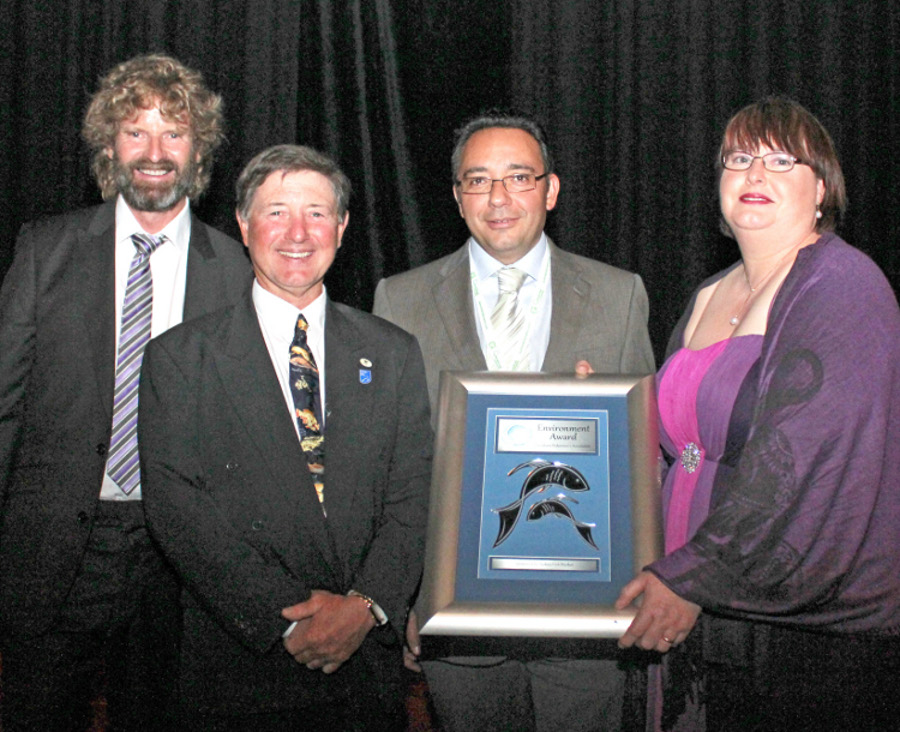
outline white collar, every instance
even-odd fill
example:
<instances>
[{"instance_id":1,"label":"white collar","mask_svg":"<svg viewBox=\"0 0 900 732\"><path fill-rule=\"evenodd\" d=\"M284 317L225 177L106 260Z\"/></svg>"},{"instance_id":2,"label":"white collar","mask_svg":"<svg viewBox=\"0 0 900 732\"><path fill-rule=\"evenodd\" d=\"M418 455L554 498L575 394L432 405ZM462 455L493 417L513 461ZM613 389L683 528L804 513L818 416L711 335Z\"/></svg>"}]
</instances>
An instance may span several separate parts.
<instances>
[{"instance_id":1,"label":"white collar","mask_svg":"<svg viewBox=\"0 0 900 732\"><path fill-rule=\"evenodd\" d=\"M183 252L187 250L189 244L191 223L190 210L190 203L187 199L182 210L160 231L153 236L165 235L169 241ZM115 212L115 226L120 241L130 239L131 235L138 232L147 234L120 193L117 198Z\"/></svg>"},{"instance_id":2,"label":"white collar","mask_svg":"<svg viewBox=\"0 0 900 732\"><path fill-rule=\"evenodd\" d=\"M482 281L496 275L498 270L508 266L513 266L525 272L532 279L537 280L540 276L544 259L548 252L548 242L546 234L542 232L538 241L532 249L519 260L511 265L506 265L490 255L471 237L468 241L470 265L477 278Z\"/></svg>"},{"instance_id":3,"label":"white collar","mask_svg":"<svg viewBox=\"0 0 900 732\"><path fill-rule=\"evenodd\" d=\"M293 340L294 332L298 316L302 312L312 332L322 333L325 326L325 314L327 299L327 294L324 284L321 294L301 310L291 303L272 293L262 287L258 280L254 279L252 290L252 299L259 318L265 323L267 328L280 339L285 340L289 343Z\"/></svg>"}]
</instances>

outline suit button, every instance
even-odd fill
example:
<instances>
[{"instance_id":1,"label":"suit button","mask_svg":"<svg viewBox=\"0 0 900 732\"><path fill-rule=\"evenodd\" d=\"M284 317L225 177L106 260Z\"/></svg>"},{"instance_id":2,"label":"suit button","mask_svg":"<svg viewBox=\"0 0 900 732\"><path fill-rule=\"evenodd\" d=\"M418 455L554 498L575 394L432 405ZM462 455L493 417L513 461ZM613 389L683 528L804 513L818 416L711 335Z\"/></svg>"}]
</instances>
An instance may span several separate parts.
<instances>
[{"instance_id":1,"label":"suit button","mask_svg":"<svg viewBox=\"0 0 900 732\"><path fill-rule=\"evenodd\" d=\"M231 471L235 471L238 467L238 463L234 461L231 461L226 464L226 470Z\"/></svg>"},{"instance_id":2,"label":"suit button","mask_svg":"<svg viewBox=\"0 0 900 732\"><path fill-rule=\"evenodd\" d=\"M80 524L86 524L90 519L89 515L86 512L82 511L77 514L77 519Z\"/></svg>"},{"instance_id":3,"label":"suit button","mask_svg":"<svg viewBox=\"0 0 900 732\"><path fill-rule=\"evenodd\" d=\"M107 453L107 444L100 443L95 448L98 455L102 457L106 457Z\"/></svg>"},{"instance_id":4,"label":"suit button","mask_svg":"<svg viewBox=\"0 0 900 732\"><path fill-rule=\"evenodd\" d=\"M257 519L258 520L254 520L251 524L251 528L255 531L258 531L262 529L265 523L261 520Z\"/></svg>"}]
</instances>

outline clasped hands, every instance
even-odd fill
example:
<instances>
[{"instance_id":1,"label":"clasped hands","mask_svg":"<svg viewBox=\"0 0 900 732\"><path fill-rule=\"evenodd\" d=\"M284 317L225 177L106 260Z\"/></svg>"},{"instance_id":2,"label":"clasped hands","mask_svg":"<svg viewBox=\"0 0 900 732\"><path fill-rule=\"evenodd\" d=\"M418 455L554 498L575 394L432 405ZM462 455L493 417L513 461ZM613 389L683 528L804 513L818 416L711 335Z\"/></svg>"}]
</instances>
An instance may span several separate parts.
<instances>
[{"instance_id":1,"label":"clasped hands","mask_svg":"<svg viewBox=\"0 0 900 732\"><path fill-rule=\"evenodd\" d=\"M365 602L360 597L339 595L322 590L313 590L308 600L283 609L282 617L297 624L283 640L284 647L296 660L311 670L321 669L326 674L332 673L348 660L359 647L367 634L376 624Z\"/></svg>"}]
</instances>

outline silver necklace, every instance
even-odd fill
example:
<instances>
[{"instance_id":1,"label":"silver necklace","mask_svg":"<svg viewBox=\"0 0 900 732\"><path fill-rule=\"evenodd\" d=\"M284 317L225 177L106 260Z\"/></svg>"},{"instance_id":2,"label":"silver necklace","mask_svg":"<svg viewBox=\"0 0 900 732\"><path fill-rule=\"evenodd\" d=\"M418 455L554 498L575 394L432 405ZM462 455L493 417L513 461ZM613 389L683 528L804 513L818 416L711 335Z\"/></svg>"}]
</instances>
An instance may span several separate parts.
<instances>
[{"instance_id":1,"label":"silver necklace","mask_svg":"<svg viewBox=\"0 0 900 732\"><path fill-rule=\"evenodd\" d=\"M785 261L790 254L794 252L794 247L781 258L757 283L756 286L751 285L746 269L746 265L742 262L743 273L749 292L744 300L741 308L738 313L730 318L729 323L732 327L736 327L747 312L751 300L755 294L771 277Z\"/></svg>"}]
</instances>

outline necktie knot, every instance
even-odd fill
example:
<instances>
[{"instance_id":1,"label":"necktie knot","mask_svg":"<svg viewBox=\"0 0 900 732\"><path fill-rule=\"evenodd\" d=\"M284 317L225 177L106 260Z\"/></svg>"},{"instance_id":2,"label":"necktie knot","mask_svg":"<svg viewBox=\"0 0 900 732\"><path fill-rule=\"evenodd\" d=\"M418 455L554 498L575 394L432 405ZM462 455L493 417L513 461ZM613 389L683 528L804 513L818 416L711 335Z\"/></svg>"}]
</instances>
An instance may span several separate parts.
<instances>
[{"instance_id":1,"label":"necktie knot","mask_svg":"<svg viewBox=\"0 0 900 732\"><path fill-rule=\"evenodd\" d=\"M514 267L500 269L497 273L498 277L499 291L501 295L506 294L517 294L527 277L527 273Z\"/></svg>"},{"instance_id":2,"label":"necktie knot","mask_svg":"<svg viewBox=\"0 0 900 732\"><path fill-rule=\"evenodd\" d=\"M294 341L298 342L306 343L307 339L308 323L302 313L300 313L297 320L295 327Z\"/></svg>"},{"instance_id":3,"label":"necktie knot","mask_svg":"<svg viewBox=\"0 0 900 732\"><path fill-rule=\"evenodd\" d=\"M291 353L291 366L295 368L301 368L317 374L317 366L314 355L309 347L307 335L308 327L308 323L301 312L296 320L294 335L290 349Z\"/></svg>"},{"instance_id":4,"label":"necktie knot","mask_svg":"<svg viewBox=\"0 0 900 732\"><path fill-rule=\"evenodd\" d=\"M165 235L156 236L152 236L141 233L134 233L131 237L134 246L138 255L143 257L147 257L151 254L163 243L168 239Z\"/></svg>"}]
</instances>

